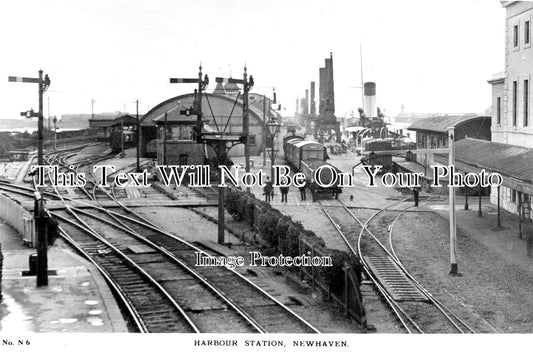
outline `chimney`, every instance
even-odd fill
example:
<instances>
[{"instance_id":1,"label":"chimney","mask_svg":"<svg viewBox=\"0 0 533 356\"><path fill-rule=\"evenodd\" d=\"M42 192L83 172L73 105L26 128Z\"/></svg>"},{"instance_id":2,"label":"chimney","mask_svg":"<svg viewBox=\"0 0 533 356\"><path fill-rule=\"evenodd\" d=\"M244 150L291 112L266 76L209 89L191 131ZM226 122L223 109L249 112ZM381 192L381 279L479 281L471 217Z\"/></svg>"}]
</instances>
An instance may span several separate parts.
<instances>
[{"instance_id":1,"label":"chimney","mask_svg":"<svg viewBox=\"0 0 533 356\"><path fill-rule=\"evenodd\" d=\"M305 91L304 108L303 113L304 115L308 115L309 113L309 91L307 88Z\"/></svg>"},{"instance_id":2,"label":"chimney","mask_svg":"<svg viewBox=\"0 0 533 356\"><path fill-rule=\"evenodd\" d=\"M315 94L315 82L311 82L310 93L310 114L312 115L316 115L316 111Z\"/></svg>"}]
</instances>

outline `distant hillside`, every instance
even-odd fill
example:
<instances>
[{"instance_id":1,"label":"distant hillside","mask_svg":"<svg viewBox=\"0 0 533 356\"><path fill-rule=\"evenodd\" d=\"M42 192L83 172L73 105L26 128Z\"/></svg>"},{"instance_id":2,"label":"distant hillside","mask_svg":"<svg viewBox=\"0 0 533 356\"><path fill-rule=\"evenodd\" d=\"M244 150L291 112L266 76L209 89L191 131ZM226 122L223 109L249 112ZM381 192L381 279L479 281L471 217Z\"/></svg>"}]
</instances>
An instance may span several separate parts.
<instances>
[{"instance_id":1,"label":"distant hillside","mask_svg":"<svg viewBox=\"0 0 533 356\"><path fill-rule=\"evenodd\" d=\"M60 127L65 128L89 128L89 120L93 117L96 119L113 119L126 113L114 112L112 113L101 113L92 115L90 114L65 114L61 115Z\"/></svg>"},{"instance_id":2,"label":"distant hillside","mask_svg":"<svg viewBox=\"0 0 533 356\"><path fill-rule=\"evenodd\" d=\"M89 119L93 116L90 114L63 114L57 123L57 127L60 129L82 129L89 128ZM37 118L27 119L22 118L20 119L0 119L0 130L4 131L31 128L37 128ZM123 114L119 112L113 113L94 114L94 118L114 118ZM44 127L48 128L48 117L44 117ZM51 118L50 125L53 129L53 122Z\"/></svg>"}]
</instances>

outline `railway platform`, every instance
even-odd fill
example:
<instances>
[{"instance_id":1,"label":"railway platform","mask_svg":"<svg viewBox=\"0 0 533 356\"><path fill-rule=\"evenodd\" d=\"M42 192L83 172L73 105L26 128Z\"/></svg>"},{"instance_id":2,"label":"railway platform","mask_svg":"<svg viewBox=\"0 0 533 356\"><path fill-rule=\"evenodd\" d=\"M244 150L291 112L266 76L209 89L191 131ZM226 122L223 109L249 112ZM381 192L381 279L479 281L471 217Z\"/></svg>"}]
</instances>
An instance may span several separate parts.
<instances>
[{"instance_id":1,"label":"railway platform","mask_svg":"<svg viewBox=\"0 0 533 356\"><path fill-rule=\"evenodd\" d=\"M23 272L29 270L29 256L36 250L23 245L22 239L16 231L0 220L0 241L3 257L2 291L3 299L0 305L0 332L10 334L32 332L61 332L90 333L129 332L113 296L100 274L92 265L73 253L59 246L50 246L48 252L49 286L36 288L36 276L23 276Z\"/></svg>"},{"instance_id":2,"label":"railway platform","mask_svg":"<svg viewBox=\"0 0 533 356\"><path fill-rule=\"evenodd\" d=\"M509 263L520 269L526 273L533 275L533 258L528 257L525 236L521 240L519 237L518 216L501 209L501 221L502 229L497 229L497 206L490 203L488 197L483 197L481 206L482 216L478 217L478 205L477 198L474 198L471 206L469 210L464 210L464 204L456 204L456 216L458 229L465 234L481 243L504 258ZM449 212L447 202L439 202L428 203L429 208L434 211L447 220L449 217Z\"/></svg>"}]
</instances>

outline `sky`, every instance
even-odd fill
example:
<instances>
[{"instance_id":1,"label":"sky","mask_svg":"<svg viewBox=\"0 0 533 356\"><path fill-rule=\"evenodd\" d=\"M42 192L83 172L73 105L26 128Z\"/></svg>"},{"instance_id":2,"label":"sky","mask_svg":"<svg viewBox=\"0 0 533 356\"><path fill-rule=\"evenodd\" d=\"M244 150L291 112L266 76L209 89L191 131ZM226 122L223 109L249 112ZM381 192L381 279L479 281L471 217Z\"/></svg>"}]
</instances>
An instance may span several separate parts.
<instances>
[{"instance_id":1,"label":"sky","mask_svg":"<svg viewBox=\"0 0 533 356\"><path fill-rule=\"evenodd\" d=\"M504 70L504 50L505 10L497 0L396 1L313 0L20 0L1 2L0 7L0 64L0 119L19 118L21 110L38 109L37 84L8 83L7 76L37 77L39 68L51 77L51 85L44 98L44 115L48 116L48 101L51 115L91 112L91 98L94 102L94 113L122 111L135 113L135 100L139 100L141 113L169 98L194 90L194 84L169 84L169 77L197 77L199 63L212 80L207 92L214 90L216 76L242 78L244 65L256 81L252 92L270 95L274 87L287 115L294 113L296 96L303 97L312 80L318 82L319 67L324 67L324 60L333 52L336 116L342 117L361 106L361 74L360 47L362 51L364 81L375 81L377 88L377 103L389 116L398 113L403 105L407 112L438 113L483 112L491 106L491 89L487 81L492 74Z\"/></svg>"}]
</instances>

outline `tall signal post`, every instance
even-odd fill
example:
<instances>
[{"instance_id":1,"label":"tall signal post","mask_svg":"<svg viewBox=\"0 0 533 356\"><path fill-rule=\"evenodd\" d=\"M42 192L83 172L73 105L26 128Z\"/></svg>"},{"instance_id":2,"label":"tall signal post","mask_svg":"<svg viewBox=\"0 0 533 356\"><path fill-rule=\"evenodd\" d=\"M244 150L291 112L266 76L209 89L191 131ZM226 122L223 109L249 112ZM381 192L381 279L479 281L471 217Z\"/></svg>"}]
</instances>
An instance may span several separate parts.
<instances>
[{"instance_id":1,"label":"tall signal post","mask_svg":"<svg viewBox=\"0 0 533 356\"><path fill-rule=\"evenodd\" d=\"M35 197L34 218L35 218L37 237L37 286L48 286L48 270L47 247L47 238L46 234L48 223L48 218L45 213L44 204L44 199L40 193L36 192ZM44 123L43 104L43 95L49 87L51 82L47 73L43 79L43 71L39 69L38 78L19 77L11 76L7 77L9 82L33 83L38 84L38 90L39 110L37 114L30 110L25 112L21 112L21 116L26 116L27 118L38 117L38 166L44 165L43 152L43 127Z\"/></svg>"},{"instance_id":2,"label":"tall signal post","mask_svg":"<svg viewBox=\"0 0 533 356\"><path fill-rule=\"evenodd\" d=\"M195 97L194 104L192 108L180 111L180 114L197 116L197 123L195 133L197 142L206 144L212 147L216 155L218 164L224 166L227 162L227 154L231 148L238 144L246 144L248 133L248 100L247 95L249 91L253 86L253 76L248 78L245 67L243 80L228 78L215 78L218 83L228 83L243 84L245 95L243 113L243 131L241 135L229 134L224 131L212 132L202 132L202 128L204 123L202 109L202 94L209 84L209 80L206 74L202 80L202 68L200 65L199 69L198 78L170 78L170 83L198 83L198 88L195 92ZM225 218L224 214L225 196L225 188L219 184L218 193L218 237L217 241L220 245L225 243ZM246 168L249 172L249 160L247 156ZM245 148L245 157L247 152L247 148Z\"/></svg>"},{"instance_id":3,"label":"tall signal post","mask_svg":"<svg viewBox=\"0 0 533 356\"><path fill-rule=\"evenodd\" d=\"M249 101L248 103L249 92L252 88L254 84L253 76L248 77L246 64L244 68L243 78L242 80L231 78L225 78L217 77L216 80L217 83L228 83L241 84L243 87L243 117L242 134L238 142L244 144L245 167L245 171L247 174L250 170L250 159L248 142L249 130ZM250 187L247 187L245 192L250 193ZM229 151L233 145L227 150Z\"/></svg>"},{"instance_id":4,"label":"tall signal post","mask_svg":"<svg viewBox=\"0 0 533 356\"><path fill-rule=\"evenodd\" d=\"M139 105L139 101L138 99L135 101L136 105L136 141L137 145L136 154L136 172L140 172L140 130L139 111L138 107Z\"/></svg>"}]
</instances>

